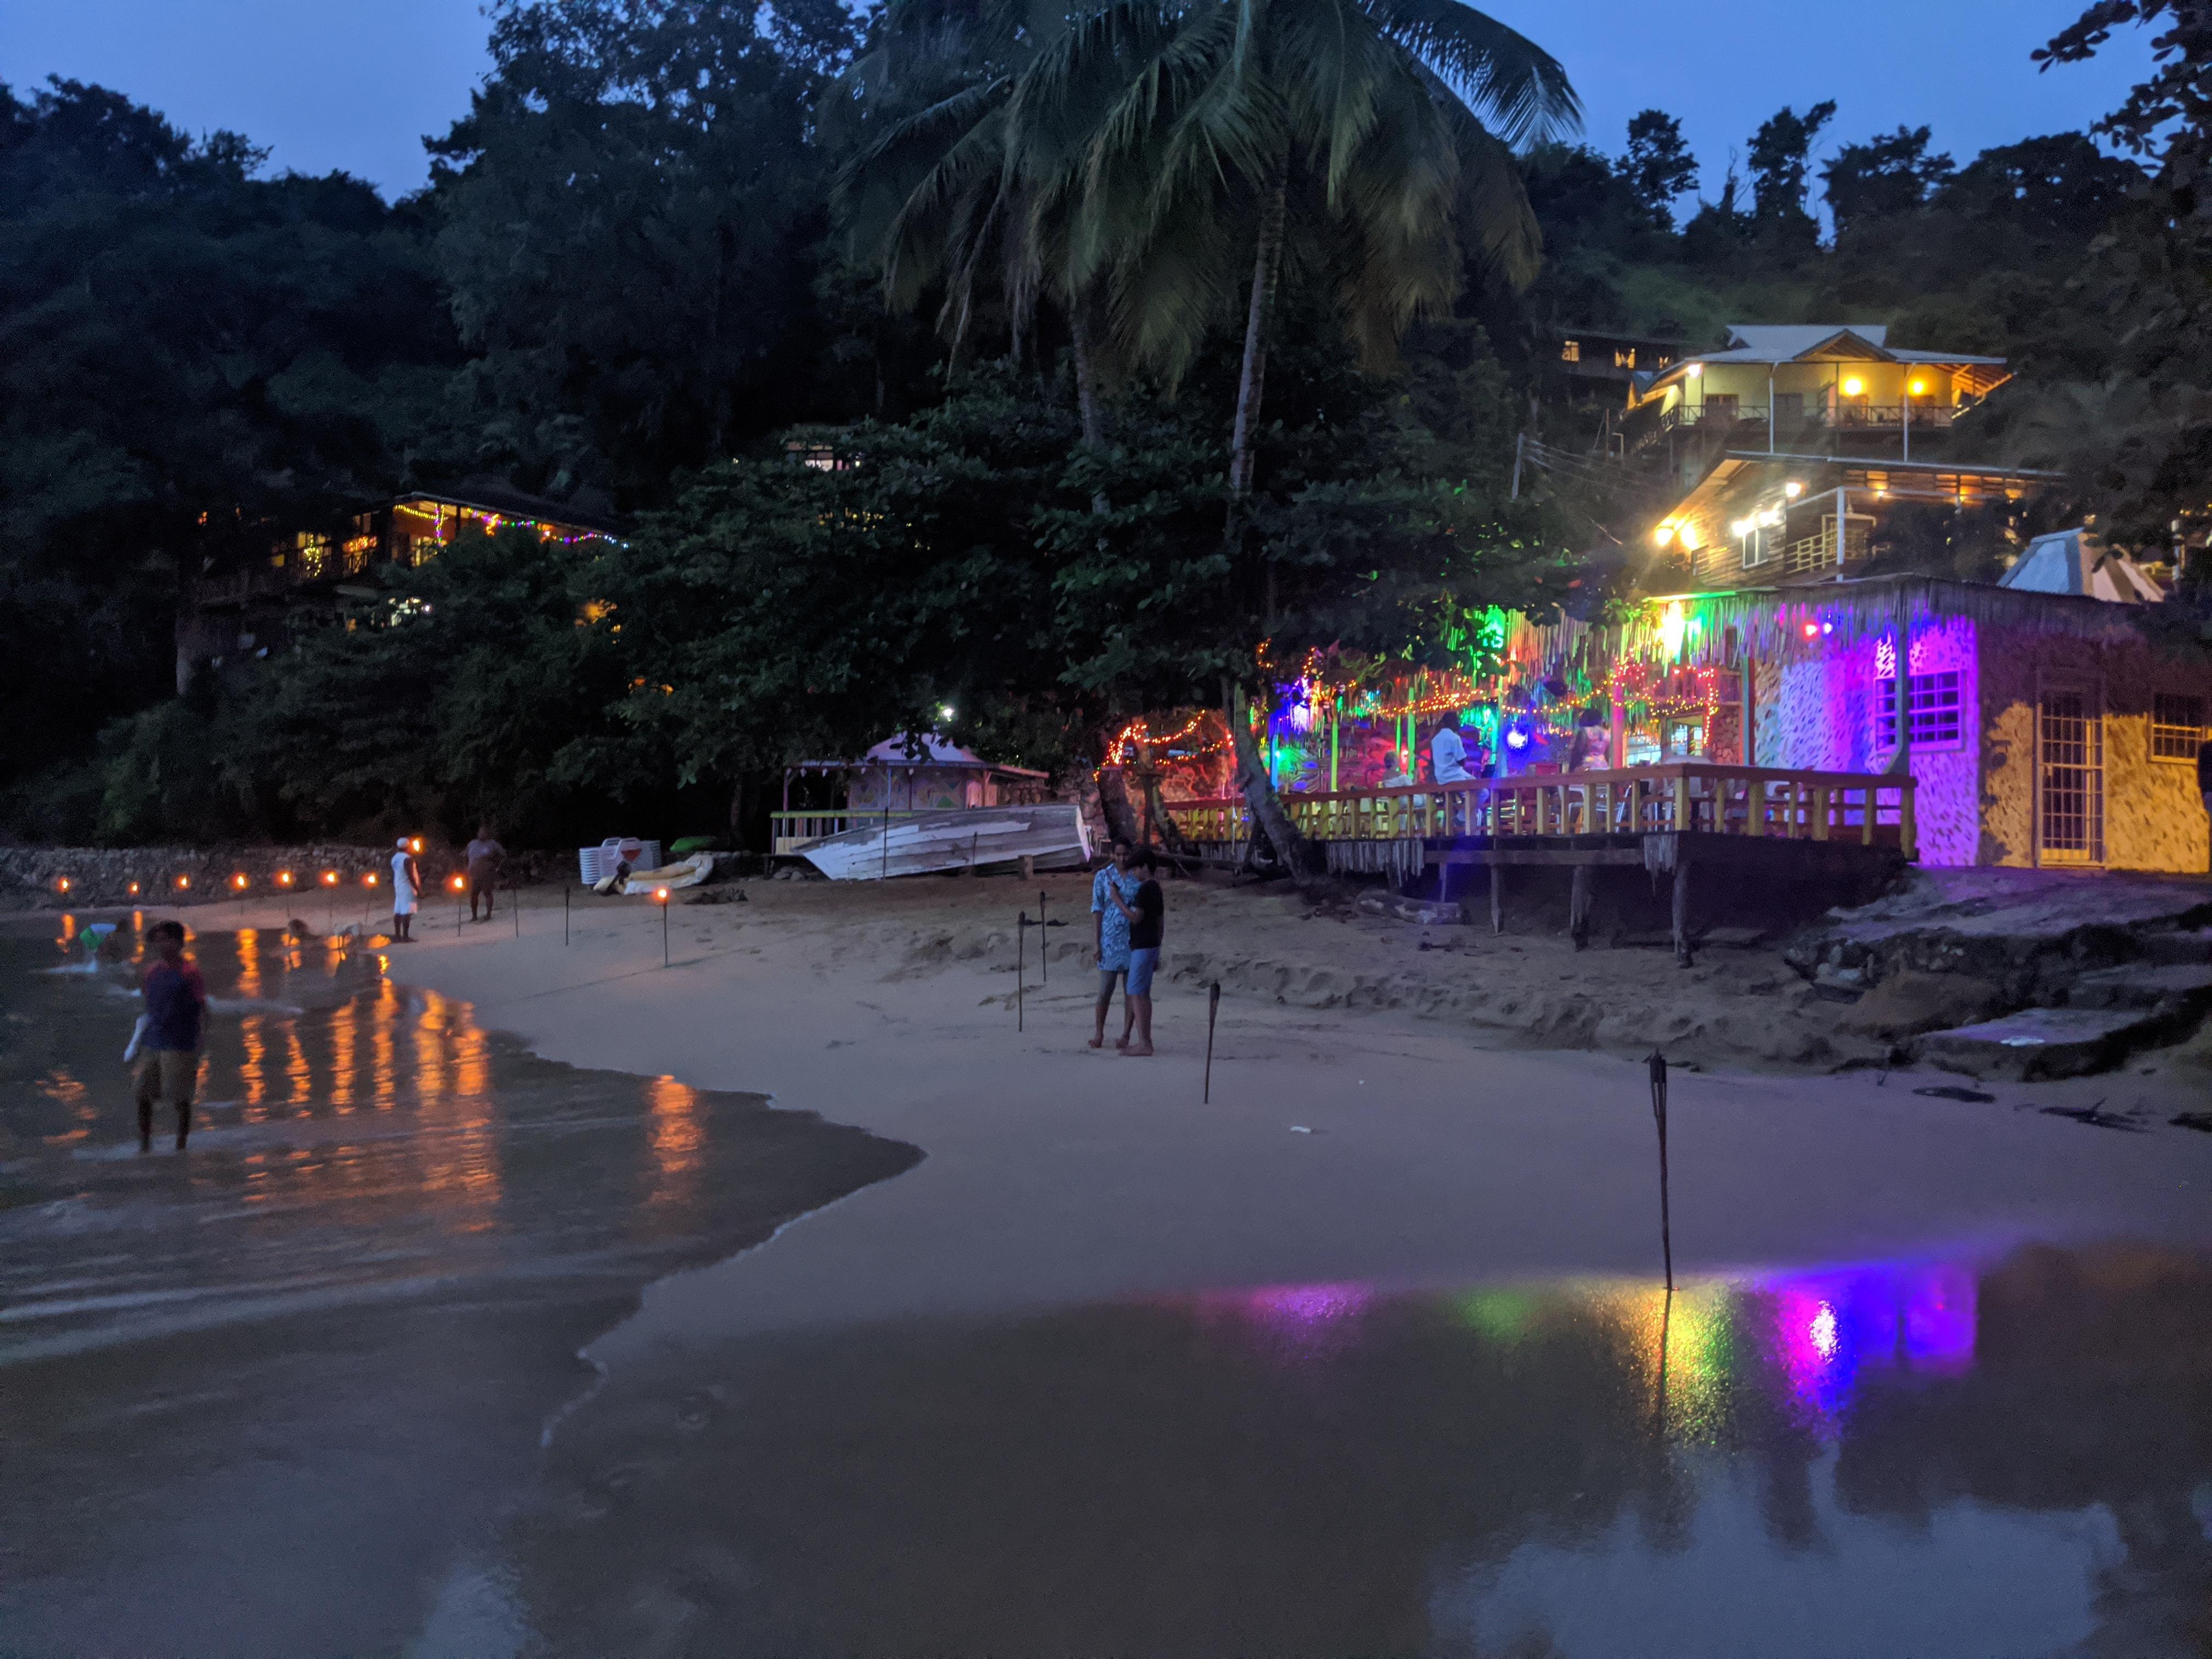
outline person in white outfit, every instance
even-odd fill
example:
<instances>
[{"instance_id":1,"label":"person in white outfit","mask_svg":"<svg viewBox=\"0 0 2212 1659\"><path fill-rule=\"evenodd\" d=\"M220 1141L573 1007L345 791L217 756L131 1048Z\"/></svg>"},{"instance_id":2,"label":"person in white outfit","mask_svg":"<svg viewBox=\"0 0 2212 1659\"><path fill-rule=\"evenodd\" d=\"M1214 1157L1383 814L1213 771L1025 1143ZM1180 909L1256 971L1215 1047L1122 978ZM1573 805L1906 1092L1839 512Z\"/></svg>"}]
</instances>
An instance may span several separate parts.
<instances>
[{"instance_id":1,"label":"person in white outfit","mask_svg":"<svg viewBox=\"0 0 2212 1659\"><path fill-rule=\"evenodd\" d=\"M392 860L393 907L393 938L396 942L411 942L411 920L417 908L422 875L414 856L410 839L401 837Z\"/></svg>"},{"instance_id":2,"label":"person in white outfit","mask_svg":"<svg viewBox=\"0 0 2212 1659\"><path fill-rule=\"evenodd\" d=\"M1448 719L1439 723L1431 740L1431 748L1434 781L1439 784L1476 781L1467 763L1467 751L1462 737L1455 722Z\"/></svg>"}]
</instances>

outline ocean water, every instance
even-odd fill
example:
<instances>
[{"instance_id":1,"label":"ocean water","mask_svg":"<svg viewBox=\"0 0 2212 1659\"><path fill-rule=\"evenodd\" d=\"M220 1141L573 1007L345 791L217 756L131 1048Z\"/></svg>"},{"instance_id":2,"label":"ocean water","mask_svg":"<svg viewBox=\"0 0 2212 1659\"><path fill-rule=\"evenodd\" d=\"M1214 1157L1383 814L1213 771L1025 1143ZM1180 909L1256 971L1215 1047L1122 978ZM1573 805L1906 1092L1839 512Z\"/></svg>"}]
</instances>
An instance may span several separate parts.
<instances>
[{"instance_id":1,"label":"ocean water","mask_svg":"<svg viewBox=\"0 0 2212 1659\"><path fill-rule=\"evenodd\" d=\"M2212 1644L2212 1263L2155 1250L2032 1249L1990 1262L1876 1261L1662 1286L1641 1280L1567 1280L1437 1291L1314 1284L1094 1304L1002 1320L940 1320L732 1344L664 1368L624 1366L558 1437L544 1492L509 1536L508 1580L550 1653L724 1654L1440 1655L1463 1659L2184 1659Z\"/></svg>"},{"instance_id":2,"label":"ocean water","mask_svg":"<svg viewBox=\"0 0 2212 1659\"><path fill-rule=\"evenodd\" d=\"M599 1382L575 1351L629 1311L652 1279L756 1243L788 1219L911 1165L915 1150L742 1096L548 1063L477 1025L466 1007L395 982L388 958L337 941L243 931L193 941L212 998L207 1048L190 1150L177 1155L166 1113L141 1155L123 1051L135 1018L136 938L126 927L97 961L70 938L0 937L0 1652L394 1652L420 1628L538 1472L548 1429Z\"/></svg>"}]
</instances>

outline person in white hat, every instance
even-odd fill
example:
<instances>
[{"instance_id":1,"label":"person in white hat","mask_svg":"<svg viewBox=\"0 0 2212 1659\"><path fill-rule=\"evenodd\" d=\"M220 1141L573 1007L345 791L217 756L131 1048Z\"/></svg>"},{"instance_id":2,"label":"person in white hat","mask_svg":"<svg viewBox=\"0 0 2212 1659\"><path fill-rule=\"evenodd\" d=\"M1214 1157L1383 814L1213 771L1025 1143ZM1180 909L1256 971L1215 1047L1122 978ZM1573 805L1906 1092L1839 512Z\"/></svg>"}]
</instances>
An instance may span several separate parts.
<instances>
[{"instance_id":1,"label":"person in white hat","mask_svg":"<svg viewBox=\"0 0 2212 1659\"><path fill-rule=\"evenodd\" d=\"M406 837L400 837L391 861L393 912L393 939L395 942L411 942L411 919L416 910L422 876L413 854L415 843Z\"/></svg>"}]
</instances>

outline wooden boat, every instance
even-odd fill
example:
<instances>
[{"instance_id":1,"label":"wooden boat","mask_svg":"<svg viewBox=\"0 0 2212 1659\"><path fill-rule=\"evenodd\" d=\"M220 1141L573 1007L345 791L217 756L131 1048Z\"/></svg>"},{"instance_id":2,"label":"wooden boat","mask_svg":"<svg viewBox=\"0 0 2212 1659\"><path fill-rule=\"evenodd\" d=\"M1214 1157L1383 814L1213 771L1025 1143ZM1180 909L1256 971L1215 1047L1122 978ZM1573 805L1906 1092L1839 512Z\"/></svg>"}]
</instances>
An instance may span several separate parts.
<instances>
[{"instance_id":1,"label":"wooden boat","mask_svg":"<svg viewBox=\"0 0 2212 1659\"><path fill-rule=\"evenodd\" d=\"M1037 869L1080 868L1092 857L1087 827L1078 806L1070 802L949 810L922 813L857 828L793 849L831 879L878 879L885 877L1012 867L1028 858Z\"/></svg>"}]
</instances>

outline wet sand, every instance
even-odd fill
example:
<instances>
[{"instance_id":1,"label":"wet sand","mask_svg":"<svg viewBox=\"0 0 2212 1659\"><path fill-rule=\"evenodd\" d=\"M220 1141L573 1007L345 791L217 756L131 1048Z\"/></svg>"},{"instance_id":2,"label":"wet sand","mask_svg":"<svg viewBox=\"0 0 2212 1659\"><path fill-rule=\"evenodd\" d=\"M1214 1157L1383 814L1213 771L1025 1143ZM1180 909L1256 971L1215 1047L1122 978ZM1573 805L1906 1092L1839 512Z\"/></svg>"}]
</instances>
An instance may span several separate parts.
<instances>
[{"instance_id":1,"label":"wet sand","mask_svg":"<svg viewBox=\"0 0 2212 1659\"><path fill-rule=\"evenodd\" d=\"M1869 1511L1897 1508L1905 1527L1966 1528L1959 1548L1867 1556L1826 1593L1871 1615L1883 1573L1972 1583L1979 1606L2002 1602L2002 1535L1955 1505L2002 1503L2001 1480L1918 1492L1919 1471L1978 1460L2050 1481L2074 1617L2107 1634L2192 1585L2201 1447L2183 1443L2156 1494L2163 1564L2097 1529L2130 1501L2132 1479L2059 1480L2075 1453L2034 1444L2064 1413L2041 1405L1980 1450L1956 1367L1892 1365L1933 1402L1901 1430L1891 1474L1854 1486L1851 1440L1791 1414L1788 1321L1828 1365L1859 1328L1838 1297L1785 1304L1782 1279L1850 1263L1933 1262L1982 1286L2047 1246L2151 1248L2150 1286L2102 1264L2049 1271L2095 1285L2075 1323L2121 1335L2201 1292L2212 1139L2165 1123L2203 1090L2186 1071L1998 1089L1987 1104L1914 1096L1942 1074L1799 1078L1678 1071L1671 1096L1674 1261L1694 1295L1786 1309L1725 1322L1766 1343L1730 1385L1771 1431L1692 1443L1646 1419L1685 1353L1667 1340L1586 1343L1533 1366L1486 1324L1443 1332L1436 1299L1512 1291L1577 1328L1648 1326L1657 1257L1651 1115L1643 1069L1616 1055L1486 1048L1463 1025L1267 998L1240 916L1171 888L1169 954L1247 965L1221 1012L1211 1106L1200 1105L1206 1001L1197 975L1161 983L1155 1060L1090 1050L1083 882L1052 878L1053 978L1014 1005L1014 916L1036 893L988 879L849 889L757 884L748 902L676 908L665 969L659 916L639 902L577 905L565 946L557 895L532 895L521 927L438 927L388 952L394 978L460 1002L544 1058L718 1091L744 1090L924 1151L925 1161L789 1226L770 1244L664 1279L586 1350L608 1381L553 1434L544 1487L476 1552L453 1552L416 1652L1409 1651L1631 1653L1632 1620L1544 1646L1620 1521L1656 1505L1735 1543L1686 1558L1698 1572L1760 1573ZM1215 1349L1286 1298L1359 1381L1300 1361L1259 1370ZM1486 1517L1429 1501L1370 1550L1401 1471L1510 1488ZM1674 1474L1531 1498L1531 1468L1587 1456L1659 1459ZM2069 1409L2107 1394L2115 1372L2087 1336L2051 1370L2051 1397ZM2151 1462L2125 1410L2076 1431L2089 1466L2118 1472ZM2130 1362L2200 1400L2208 1360L2185 1341ZM1606 1570L1681 1595L1669 1553L1633 1554ZM1798 1626L1714 1652L1828 1653ZM2129 1127L2101 1129L2046 1113L2102 1098ZM1789 1470L1771 1499L1729 1498L1753 1468ZM1452 1408L1402 1389L1452 1393L1469 1367L1492 1377ZM1587 1423L1546 1405L1558 1393L1604 1396ZM1330 1443L1304 1483L1291 1478L1316 1436ZM1469 1438L1453 1413L1512 1433Z\"/></svg>"},{"instance_id":2,"label":"wet sand","mask_svg":"<svg viewBox=\"0 0 2212 1659\"><path fill-rule=\"evenodd\" d=\"M572 1067L532 1057L435 993L399 988L368 957L246 933L196 941L215 1006L191 1149L174 1154L166 1112L151 1155L137 1152L121 1050L133 1014L125 963L93 973L48 971L64 958L45 941L0 937L8 1038L0 1049L0 1651L27 1654L398 1652L496 1550L498 1528L538 1478L545 1427L599 1383L577 1349L633 1310L647 1282L758 1243L783 1222L908 1166L915 1151L738 1096Z\"/></svg>"}]
</instances>

